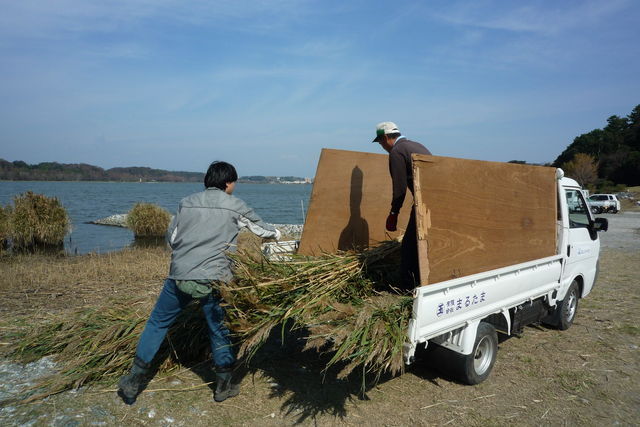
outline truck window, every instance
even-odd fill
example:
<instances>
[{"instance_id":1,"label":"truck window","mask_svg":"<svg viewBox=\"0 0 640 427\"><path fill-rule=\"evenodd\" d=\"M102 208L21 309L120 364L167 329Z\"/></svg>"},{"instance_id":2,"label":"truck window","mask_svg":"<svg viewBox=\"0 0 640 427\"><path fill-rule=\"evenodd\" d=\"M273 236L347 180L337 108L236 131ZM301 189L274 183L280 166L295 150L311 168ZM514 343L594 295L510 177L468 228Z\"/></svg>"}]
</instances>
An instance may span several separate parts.
<instances>
[{"instance_id":1,"label":"truck window","mask_svg":"<svg viewBox=\"0 0 640 427\"><path fill-rule=\"evenodd\" d=\"M566 190L566 196L568 208L570 228L588 228L589 224L589 214L587 205L582 196L578 190Z\"/></svg>"}]
</instances>

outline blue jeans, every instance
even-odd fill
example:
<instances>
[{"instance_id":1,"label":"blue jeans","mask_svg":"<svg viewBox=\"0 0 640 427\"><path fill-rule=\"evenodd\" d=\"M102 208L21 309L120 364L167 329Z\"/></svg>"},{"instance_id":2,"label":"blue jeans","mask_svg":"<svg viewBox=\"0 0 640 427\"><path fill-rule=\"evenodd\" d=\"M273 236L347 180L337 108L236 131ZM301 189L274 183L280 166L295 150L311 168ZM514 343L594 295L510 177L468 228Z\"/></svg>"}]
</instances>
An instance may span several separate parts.
<instances>
[{"instance_id":1,"label":"blue jeans","mask_svg":"<svg viewBox=\"0 0 640 427\"><path fill-rule=\"evenodd\" d=\"M136 354L145 363L151 362L161 345L169 328L183 309L194 298L178 289L174 280L166 279L162 290L138 342ZM220 305L220 300L214 293L200 299L201 306L207 323L210 343L215 367L229 367L236 361L229 337L229 331L224 324L225 311Z\"/></svg>"}]
</instances>

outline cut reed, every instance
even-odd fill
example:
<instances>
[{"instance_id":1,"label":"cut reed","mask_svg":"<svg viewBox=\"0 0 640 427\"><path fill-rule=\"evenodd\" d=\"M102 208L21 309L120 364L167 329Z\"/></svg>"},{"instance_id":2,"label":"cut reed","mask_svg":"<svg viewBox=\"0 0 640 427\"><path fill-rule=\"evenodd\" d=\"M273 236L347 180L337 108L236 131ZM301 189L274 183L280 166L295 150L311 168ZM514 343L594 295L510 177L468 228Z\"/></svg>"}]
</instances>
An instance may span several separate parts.
<instances>
[{"instance_id":1,"label":"cut reed","mask_svg":"<svg viewBox=\"0 0 640 427\"><path fill-rule=\"evenodd\" d=\"M394 279L387 274L395 269L399 243L390 240L362 253L343 253L315 258L296 257L290 262L271 262L245 249L233 256L237 279L220 289L227 313L227 321L239 344L239 357L251 357L267 339L275 328L289 325L305 334L306 350L314 349L329 355L325 371L334 366L339 368L338 377L345 377L357 367L377 377L386 372L396 374L403 371L402 350L411 309L412 297L395 292L391 285ZM152 300L126 297L55 319L26 331L18 331L13 338L16 343L11 350L12 357L26 361L53 354L61 367L60 371L38 384L40 392L27 399L33 400L86 384L112 383L127 371L135 354L135 346L150 312ZM169 331L168 338L155 359L161 373L173 369L176 364L191 366L209 358L209 348L205 321L196 302L187 307Z\"/></svg>"},{"instance_id":2,"label":"cut reed","mask_svg":"<svg viewBox=\"0 0 640 427\"><path fill-rule=\"evenodd\" d=\"M224 300L229 304L228 311L232 330L240 336L239 355L251 357L270 334L274 327L289 324L294 328L306 328L309 333L307 347L336 353L327 364L327 368L339 363L348 363L338 376L345 377L358 365L379 375L387 371L395 374L403 370L402 349L409 317L412 297L396 293L389 280L389 258L396 256L399 248L398 241L388 241L361 253L343 253L315 258L295 257L293 262L270 262L262 258L255 259L241 251L236 257L236 280L221 289Z\"/></svg>"}]
</instances>

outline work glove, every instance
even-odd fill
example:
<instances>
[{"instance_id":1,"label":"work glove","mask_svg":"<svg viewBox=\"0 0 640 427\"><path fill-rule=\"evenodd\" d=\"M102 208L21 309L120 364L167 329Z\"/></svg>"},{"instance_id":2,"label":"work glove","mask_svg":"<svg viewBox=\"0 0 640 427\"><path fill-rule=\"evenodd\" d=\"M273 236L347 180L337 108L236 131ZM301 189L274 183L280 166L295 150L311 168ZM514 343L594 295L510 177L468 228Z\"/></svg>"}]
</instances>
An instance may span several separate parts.
<instances>
[{"instance_id":1,"label":"work glove","mask_svg":"<svg viewBox=\"0 0 640 427\"><path fill-rule=\"evenodd\" d=\"M396 231L397 227L398 213L391 212L388 216L386 222L386 230L389 231Z\"/></svg>"}]
</instances>

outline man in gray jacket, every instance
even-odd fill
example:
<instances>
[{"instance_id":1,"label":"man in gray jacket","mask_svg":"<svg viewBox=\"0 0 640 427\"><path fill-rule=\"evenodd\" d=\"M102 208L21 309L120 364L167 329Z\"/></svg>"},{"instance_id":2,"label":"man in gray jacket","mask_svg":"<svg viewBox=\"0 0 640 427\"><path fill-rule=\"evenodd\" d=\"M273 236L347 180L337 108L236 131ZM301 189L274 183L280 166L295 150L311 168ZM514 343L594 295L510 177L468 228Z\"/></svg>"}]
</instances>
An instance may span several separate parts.
<instances>
[{"instance_id":1,"label":"man in gray jacket","mask_svg":"<svg viewBox=\"0 0 640 427\"><path fill-rule=\"evenodd\" d=\"M389 153L389 169L392 180L393 193L390 212L387 218L386 227L387 231L396 231L398 215L405 199L407 187L413 195L413 174L411 154L416 153L430 155L430 151L421 144L410 140L403 136L394 122L381 122L376 127L376 138L371 142L378 142L384 150ZM401 288L411 291L419 280L419 272L417 246L416 223L415 211L412 205L410 217L403 237L401 251Z\"/></svg>"},{"instance_id":2,"label":"man in gray jacket","mask_svg":"<svg viewBox=\"0 0 640 427\"><path fill-rule=\"evenodd\" d=\"M221 307L217 282L229 282L233 276L230 259L226 254L235 250L238 233L242 227L246 227L255 234L264 238L280 239L280 232L271 225L267 224L249 207L241 200L232 196L238 176L235 169L231 164L223 162L213 162L208 169L204 181L206 189L182 199L177 213L169 227L167 235L172 251L170 270L161 292L139 340L133 365L129 374L120 379L118 393L128 405L136 401L151 362L163 341L167 331L183 308L194 299L199 299L207 324L212 354L216 372L216 388L213 399L220 402L239 393L239 385L232 383L232 370L236 360L229 337L229 332L224 323L225 310Z\"/></svg>"}]
</instances>

